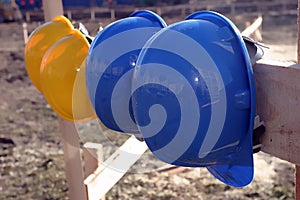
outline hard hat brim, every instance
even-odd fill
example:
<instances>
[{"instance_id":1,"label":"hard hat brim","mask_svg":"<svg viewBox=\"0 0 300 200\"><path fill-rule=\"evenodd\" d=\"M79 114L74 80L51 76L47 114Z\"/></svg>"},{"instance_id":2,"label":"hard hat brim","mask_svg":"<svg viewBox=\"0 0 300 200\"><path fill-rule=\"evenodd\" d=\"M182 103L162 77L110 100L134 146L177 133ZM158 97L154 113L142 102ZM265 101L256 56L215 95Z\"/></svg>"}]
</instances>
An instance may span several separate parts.
<instances>
[{"instance_id":1,"label":"hard hat brim","mask_svg":"<svg viewBox=\"0 0 300 200\"><path fill-rule=\"evenodd\" d=\"M253 179L254 172L253 165L253 147L252 143L254 120L255 116L256 102L256 97L255 84L254 80L253 71L250 59L246 46L241 36L239 31L231 21L225 17L217 13L209 11L201 11L192 14L185 19L202 19L210 21L222 21L235 32L235 36L238 40L244 59L245 66L247 69L249 84L249 88L251 101L250 106L250 113L249 126L248 133L245 133L246 137L241 142L239 146L240 151L236 152L233 156L232 154L230 164L218 165L212 165L207 167L208 171L215 177L224 183L236 187L243 187L249 184Z\"/></svg>"},{"instance_id":2,"label":"hard hat brim","mask_svg":"<svg viewBox=\"0 0 300 200\"><path fill-rule=\"evenodd\" d=\"M215 177L224 183L231 186L238 187L238 188L243 187L249 184L253 179L254 174L253 161L252 139L251 135L253 134L248 134L248 137L245 138L244 143L243 143L240 148L242 150L231 157L232 161L232 163L224 165L216 165L208 166L207 168L210 173Z\"/></svg>"},{"instance_id":3,"label":"hard hat brim","mask_svg":"<svg viewBox=\"0 0 300 200\"><path fill-rule=\"evenodd\" d=\"M218 179L224 183L236 187L244 187L253 180L253 165L252 140L256 103L255 85L251 63L244 41L235 25L227 18L217 13L208 11L201 11L193 14L186 18L186 21L177 23L166 28L155 35L148 41L139 57L135 71L136 79L132 81L132 89L141 88L133 94L134 114L140 130L149 148L157 158L171 164L189 167L206 167ZM208 87L193 93L193 87L198 90L198 80L206 81L210 82L203 84ZM199 106L199 102L209 107L208 111ZM189 76L191 71L198 75L196 81L194 76ZM143 116L151 106L149 117ZM202 73L205 70L211 72L214 76ZM164 122L170 126L162 126L159 122ZM180 41L176 46L172 45L174 41ZM199 65L199 71L192 71ZM217 48L214 44L219 44L221 48ZM149 128L152 123L155 130ZM157 106L156 99L162 106ZM167 101L162 101L163 97L166 97ZM148 88L142 88L146 83ZM209 101L204 97L210 96ZM211 87L215 82L219 84ZM219 85L221 89L215 90ZM159 98L157 92L161 92ZM198 64L199 60L204 63ZM197 83L189 87L192 83Z\"/></svg>"}]
</instances>

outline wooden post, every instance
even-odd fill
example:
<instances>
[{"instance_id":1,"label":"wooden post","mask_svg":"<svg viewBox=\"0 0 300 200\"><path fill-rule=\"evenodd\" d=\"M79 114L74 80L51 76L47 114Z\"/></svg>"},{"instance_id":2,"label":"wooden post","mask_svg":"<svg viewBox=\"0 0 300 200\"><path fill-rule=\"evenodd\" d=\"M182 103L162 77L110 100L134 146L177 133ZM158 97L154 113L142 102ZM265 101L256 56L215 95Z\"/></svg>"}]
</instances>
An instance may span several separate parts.
<instances>
[{"instance_id":1,"label":"wooden post","mask_svg":"<svg viewBox=\"0 0 300 200\"><path fill-rule=\"evenodd\" d=\"M81 159L80 152L79 136L75 127L74 123L66 121L62 119L59 119L59 123L61 131L61 140L64 153L65 166L66 170L66 177L68 185L70 199L75 200L83 200L87 199L87 195L86 190L84 184L84 178ZM45 21L50 21L55 17L59 15L63 15L63 8L61 0L43 0L44 14Z\"/></svg>"},{"instance_id":2,"label":"wooden post","mask_svg":"<svg viewBox=\"0 0 300 200\"><path fill-rule=\"evenodd\" d=\"M25 14L26 22L30 22L30 12L27 11Z\"/></svg>"},{"instance_id":3,"label":"wooden post","mask_svg":"<svg viewBox=\"0 0 300 200\"><path fill-rule=\"evenodd\" d=\"M295 168L295 198L296 200L300 200L300 165L296 165ZM299 11L300 5L300 0L298 0L298 20L297 18L298 26L298 44L297 48L298 47L297 51L298 64L300 64L300 9ZM300 134L300 132L297 133Z\"/></svg>"},{"instance_id":4,"label":"wooden post","mask_svg":"<svg viewBox=\"0 0 300 200\"><path fill-rule=\"evenodd\" d=\"M297 152L300 152L300 145L299 141L300 125L299 120L296 116L300 111L300 105L299 101L300 97L300 85L298 84L300 75L299 65L296 64L275 62L271 63L262 60L253 67L257 94L257 103L256 107L257 113L260 116L261 120L265 122L266 132L261 137L262 151L295 164L300 165L300 158Z\"/></svg>"},{"instance_id":5,"label":"wooden post","mask_svg":"<svg viewBox=\"0 0 300 200\"><path fill-rule=\"evenodd\" d=\"M295 181L296 182L295 187L295 198L296 200L300 200L300 166L298 166L296 165Z\"/></svg>"},{"instance_id":6,"label":"wooden post","mask_svg":"<svg viewBox=\"0 0 300 200\"><path fill-rule=\"evenodd\" d=\"M181 9L181 17L185 17L186 15L186 9L187 8L183 7Z\"/></svg>"},{"instance_id":7,"label":"wooden post","mask_svg":"<svg viewBox=\"0 0 300 200\"><path fill-rule=\"evenodd\" d=\"M92 6L90 12L91 10L91 20L94 21L95 21L95 8L93 7Z\"/></svg>"},{"instance_id":8,"label":"wooden post","mask_svg":"<svg viewBox=\"0 0 300 200\"><path fill-rule=\"evenodd\" d=\"M115 9L112 8L110 11L111 15L111 19L112 21L115 20L116 16L115 15Z\"/></svg>"},{"instance_id":9,"label":"wooden post","mask_svg":"<svg viewBox=\"0 0 300 200\"><path fill-rule=\"evenodd\" d=\"M24 22L22 24L23 29L23 33L24 43L26 44L28 40L28 33L27 24L28 23Z\"/></svg>"},{"instance_id":10,"label":"wooden post","mask_svg":"<svg viewBox=\"0 0 300 200\"><path fill-rule=\"evenodd\" d=\"M62 0L43 0L44 16L45 21L49 21L53 19L54 17L59 15L63 15L63 11Z\"/></svg>"},{"instance_id":11,"label":"wooden post","mask_svg":"<svg viewBox=\"0 0 300 200\"><path fill-rule=\"evenodd\" d=\"M73 122L69 122L62 119L60 119L61 138L62 146L63 147L66 172L66 176L69 190L70 199L75 200L83 200L87 199L86 190L84 184L84 176L83 172L81 158L80 153L79 134L78 136L77 131Z\"/></svg>"},{"instance_id":12,"label":"wooden post","mask_svg":"<svg viewBox=\"0 0 300 200\"><path fill-rule=\"evenodd\" d=\"M71 10L67 10L67 16L70 21L72 18L72 14Z\"/></svg>"},{"instance_id":13,"label":"wooden post","mask_svg":"<svg viewBox=\"0 0 300 200\"><path fill-rule=\"evenodd\" d=\"M89 142L84 144L83 148L84 166L84 170L85 178L87 177L94 172L103 161L103 147L101 144L95 143L91 143Z\"/></svg>"},{"instance_id":14,"label":"wooden post","mask_svg":"<svg viewBox=\"0 0 300 200\"><path fill-rule=\"evenodd\" d=\"M159 16L163 15L162 14L162 9L159 7L158 6L156 11Z\"/></svg>"},{"instance_id":15,"label":"wooden post","mask_svg":"<svg viewBox=\"0 0 300 200\"><path fill-rule=\"evenodd\" d=\"M235 7L235 3L233 2L231 2L231 15L234 16L236 15L236 11L235 13L236 10Z\"/></svg>"}]
</instances>

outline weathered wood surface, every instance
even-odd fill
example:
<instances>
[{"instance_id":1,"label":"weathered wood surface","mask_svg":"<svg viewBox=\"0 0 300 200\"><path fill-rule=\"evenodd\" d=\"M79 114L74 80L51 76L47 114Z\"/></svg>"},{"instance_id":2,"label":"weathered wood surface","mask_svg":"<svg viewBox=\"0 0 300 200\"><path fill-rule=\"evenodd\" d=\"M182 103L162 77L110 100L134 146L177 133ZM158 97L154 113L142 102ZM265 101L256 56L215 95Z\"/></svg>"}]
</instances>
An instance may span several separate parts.
<instances>
[{"instance_id":1,"label":"weathered wood surface","mask_svg":"<svg viewBox=\"0 0 300 200\"><path fill-rule=\"evenodd\" d=\"M114 154L113 154L95 170L96 171L84 180L87 189L88 199L91 200L97 200L104 196L122 177L126 174L129 169L142 155L148 148L145 142L141 142L136 139L132 136L120 147L117 150Z\"/></svg>"},{"instance_id":2,"label":"weathered wood surface","mask_svg":"<svg viewBox=\"0 0 300 200\"><path fill-rule=\"evenodd\" d=\"M251 24L244 30L243 30L241 34L244 36L251 37L249 36L254 35L254 39L257 41L262 41L262 36L260 32L260 31L262 28L262 24L263 20L262 16L259 16L259 17L255 19L255 21Z\"/></svg>"},{"instance_id":3,"label":"weathered wood surface","mask_svg":"<svg viewBox=\"0 0 300 200\"><path fill-rule=\"evenodd\" d=\"M300 166L296 166L295 181L295 198L296 200L300 200Z\"/></svg>"},{"instance_id":4,"label":"weathered wood surface","mask_svg":"<svg viewBox=\"0 0 300 200\"><path fill-rule=\"evenodd\" d=\"M94 143L88 142L89 143L85 143L82 148L83 152L84 166L84 172L85 178L86 178L94 172L103 162L104 156L103 147L102 145L98 143ZM105 194L101 199L101 200L105 200ZM91 200L91 198L88 198L88 193L87 196L88 200Z\"/></svg>"},{"instance_id":5,"label":"weathered wood surface","mask_svg":"<svg viewBox=\"0 0 300 200\"><path fill-rule=\"evenodd\" d=\"M91 174L100 166L103 161L104 157L103 156L103 147L102 145L98 143L94 143L88 142L89 143L85 143L82 148L83 152L84 166L84 172L85 178L89 176Z\"/></svg>"},{"instance_id":6,"label":"weathered wood surface","mask_svg":"<svg viewBox=\"0 0 300 200\"><path fill-rule=\"evenodd\" d=\"M61 139L63 149L64 153L65 167L67 183L68 183L69 195L70 199L75 200L83 200L87 199L85 186L84 185L84 175L82 165L80 150L79 140L79 136L77 133L74 123L70 122L60 119Z\"/></svg>"},{"instance_id":7,"label":"weathered wood surface","mask_svg":"<svg viewBox=\"0 0 300 200\"><path fill-rule=\"evenodd\" d=\"M54 17L59 15L63 15L63 9L62 0L54 0L48 1L50 0L43 0L44 19L45 21L49 21L53 19Z\"/></svg>"},{"instance_id":8,"label":"weathered wood surface","mask_svg":"<svg viewBox=\"0 0 300 200\"><path fill-rule=\"evenodd\" d=\"M297 165L296 163L295 170L295 198L296 200L300 200L300 167L299 162ZM298 64L300 64L300 0L298 0L298 20L297 18L298 26L298 41L297 58ZM297 152L296 153L296 154L300 153L299 151Z\"/></svg>"},{"instance_id":9,"label":"weathered wood surface","mask_svg":"<svg viewBox=\"0 0 300 200\"><path fill-rule=\"evenodd\" d=\"M300 75L300 65L282 63L270 64L262 63L254 66L254 72L257 94L257 113L265 123L266 131L261 138L262 146L262 151L263 151L277 157L299 165L300 165L300 83L299 85Z\"/></svg>"},{"instance_id":10,"label":"weathered wood surface","mask_svg":"<svg viewBox=\"0 0 300 200\"><path fill-rule=\"evenodd\" d=\"M83 171L80 151L79 136L75 127L74 123L66 121L60 118L59 121L61 132L61 140L64 153L65 167L67 183L68 183L69 195L70 199L75 200L83 200L87 199L86 189L83 182L84 180L84 176ZM54 17L59 15L63 15L63 8L61 0L53 0L49 1L47 0L43 0L44 11L44 15L45 21L51 21Z\"/></svg>"}]
</instances>

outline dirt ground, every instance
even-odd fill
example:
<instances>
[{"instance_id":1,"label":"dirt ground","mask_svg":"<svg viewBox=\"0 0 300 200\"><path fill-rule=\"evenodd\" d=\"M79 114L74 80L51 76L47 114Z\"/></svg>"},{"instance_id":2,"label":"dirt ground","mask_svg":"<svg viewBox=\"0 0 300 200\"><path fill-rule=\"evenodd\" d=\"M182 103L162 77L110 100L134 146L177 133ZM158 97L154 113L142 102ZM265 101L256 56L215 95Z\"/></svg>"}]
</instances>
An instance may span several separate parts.
<instances>
[{"instance_id":1,"label":"dirt ground","mask_svg":"<svg viewBox=\"0 0 300 200\"><path fill-rule=\"evenodd\" d=\"M44 98L32 84L27 75L24 63L23 54L24 45L22 29L22 24L15 23L0 24L0 199L68 199L68 189L65 178L65 172L58 125L58 118L46 102ZM255 157L255 177L253 182L245 188L238 189L227 186L214 179L205 169L197 168L170 176L166 173L155 172L142 174L128 173L107 195L107 199L204 199L257 199L261 200L272 199L293 199L294 181L294 165L262 153L257 153ZM296 61L296 46L297 28L295 15L282 22L273 18L268 19L264 22L263 33L264 43L271 48L266 50L265 59L274 59L284 61ZM98 24L87 24L88 29L93 33L98 28ZM40 23L35 22L27 25L30 31L37 27Z\"/></svg>"}]
</instances>

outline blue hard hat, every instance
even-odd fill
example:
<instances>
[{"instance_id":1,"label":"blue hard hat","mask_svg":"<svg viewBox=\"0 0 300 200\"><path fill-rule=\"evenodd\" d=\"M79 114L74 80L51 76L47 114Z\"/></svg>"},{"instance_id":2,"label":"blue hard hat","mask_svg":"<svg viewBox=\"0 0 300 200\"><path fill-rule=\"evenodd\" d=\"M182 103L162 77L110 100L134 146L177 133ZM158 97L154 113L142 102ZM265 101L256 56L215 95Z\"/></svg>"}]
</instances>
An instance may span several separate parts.
<instances>
[{"instance_id":1,"label":"blue hard hat","mask_svg":"<svg viewBox=\"0 0 300 200\"><path fill-rule=\"evenodd\" d=\"M217 178L228 185L239 187L249 184L253 178L252 134L255 114L255 86L250 59L244 42L238 30L230 20L218 13L207 11L201 11L188 16L184 21L173 24L155 34L143 47L135 67L132 82L132 103L133 113L138 127L150 150L161 160L174 165L193 167L206 167Z\"/></svg>"},{"instance_id":2,"label":"blue hard hat","mask_svg":"<svg viewBox=\"0 0 300 200\"><path fill-rule=\"evenodd\" d=\"M131 81L133 71L139 54L142 48L149 38L164 27L166 27L166 23L156 14L150 11L143 10L135 12L128 17L117 21L104 28L101 32L99 32L92 43L87 57L86 76L88 93L93 106L98 116L104 125L112 130L130 133L138 135L139 132L133 118L130 95Z\"/></svg>"}]
</instances>

